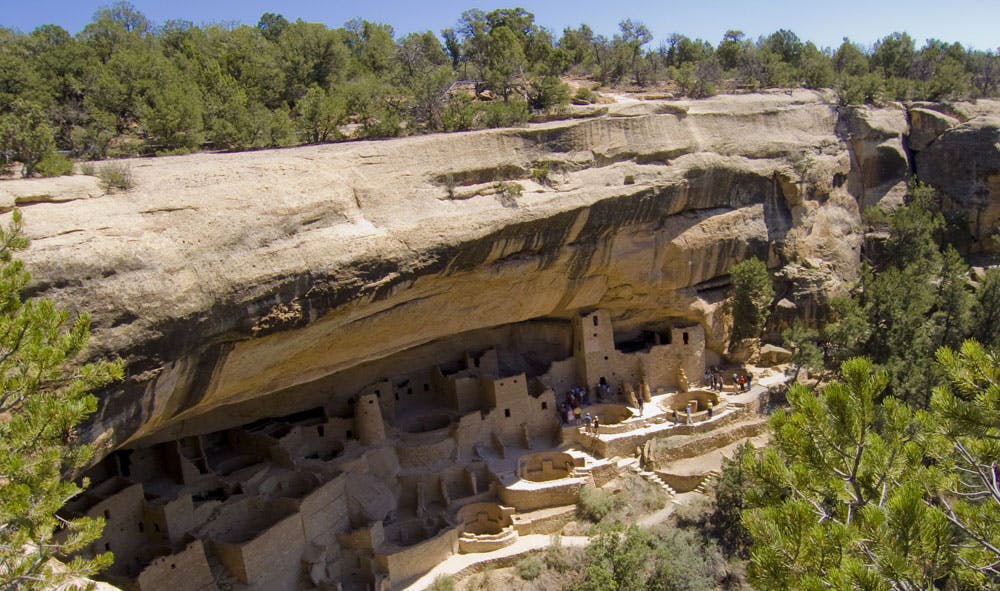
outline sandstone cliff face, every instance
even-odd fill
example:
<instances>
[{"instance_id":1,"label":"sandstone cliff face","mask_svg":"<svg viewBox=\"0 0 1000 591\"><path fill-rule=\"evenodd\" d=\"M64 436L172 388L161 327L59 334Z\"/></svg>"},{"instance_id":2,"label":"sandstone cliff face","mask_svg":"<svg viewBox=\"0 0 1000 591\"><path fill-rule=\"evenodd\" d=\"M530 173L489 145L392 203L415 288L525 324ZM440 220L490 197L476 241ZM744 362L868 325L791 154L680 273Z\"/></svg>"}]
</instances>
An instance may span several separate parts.
<instances>
[{"instance_id":1,"label":"sandstone cliff face","mask_svg":"<svg viewBox=\"0 0 1000 591\"><path fill-rule=\"evenodd\" d=\"M979 105L962 105L953 113L935 111L930 109L914 109L910 112L920 117L912 117L915 131L923 134L929 141L914 146L914 162L918 176L941 190L945 197L960 207L968 216L971 232L983 249L996 249L992 239L1000 220L1000 115L993 102Z\"/></svg>"},{"instance_id":2,"label":"sandstone cliff face","mask_svg":"<svg viewBox=\"0 0 1000 591\"><path fill-rule=\"evenodd\" d=\"M787 266L785 296L814 300L842 288L859 273L862 207L898 202L913 171L969 210L973 229L982 242L996 230L1000 189L1000 105L983 101L956 114L929 107L844 110L833 105L828 95L797 92L723 97L700 101L615 104L607 116L509 129L237 154L192 155L131 162L138 187L124 194L101 195L92 177L15 181L0 186L0 201L22 204L32 246L24 256L36 279L32 292L94 315L93 354L124 356L129 380L102 394L102 406L89 431L104 449L176 438L303 409L321 399L346 398L401 363L433 365L436 354L504 343L544 349L565 336L568 318L582 310L608 309L619 326L636 330L673 322L700 323L715 352L725 347L725 320L721 312L730 264L754 254L775 269Z\"/></svg>"}]
</instances>

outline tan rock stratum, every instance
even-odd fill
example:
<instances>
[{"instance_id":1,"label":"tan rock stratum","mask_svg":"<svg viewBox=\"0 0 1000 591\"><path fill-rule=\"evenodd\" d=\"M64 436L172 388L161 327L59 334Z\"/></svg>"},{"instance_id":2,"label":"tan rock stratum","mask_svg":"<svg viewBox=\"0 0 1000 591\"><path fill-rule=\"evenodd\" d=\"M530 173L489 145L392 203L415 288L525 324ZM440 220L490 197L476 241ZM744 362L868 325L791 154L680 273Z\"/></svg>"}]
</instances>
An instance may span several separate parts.
<instances>
[{"instance_id":1,"label":"tan rock stratum","mask_svg":"<svg viewBox=\"0 0 1000 591\"><path fill-rule=\"evenodd\" d=\"M504 129L232 154L208 154L131 160L135 189L105 196L89 175L0 183L0 206L21 205L32 247L23 255L34 276L32 292L93 316L92 355L122 355L130 377L101 395L102 406L89 431L103 449L178 438L307 408L320 399L352 396L362 386L398 363L432 365L439 356L504 341L530 349L540 331L556 331L581 310L608 309L618 328L641 330L673 318L703 325L712 351L724 350L726 327L720 304L726 295L729 265L755 254L775 270L789 266L778 296L811 306L858 277L863 239L860 213L866 206L898 204L914 172L967 210L976 239L987 246L1000 218L1000 104L989 101L948 107L929 104L841 109L829 94L800 91L720 97L700 101L634 102L612 105L605 116Z\"/></svg>"}]
</instances>

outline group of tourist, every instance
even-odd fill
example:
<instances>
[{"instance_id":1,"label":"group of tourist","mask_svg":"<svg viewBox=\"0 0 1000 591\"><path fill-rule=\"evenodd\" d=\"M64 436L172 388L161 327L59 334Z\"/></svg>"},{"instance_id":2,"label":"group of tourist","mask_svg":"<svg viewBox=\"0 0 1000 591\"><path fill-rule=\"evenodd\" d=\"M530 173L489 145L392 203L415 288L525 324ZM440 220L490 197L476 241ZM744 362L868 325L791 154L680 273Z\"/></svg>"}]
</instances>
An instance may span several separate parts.
<instances>
[{"instance_id":1,"label":"group of tourist","mask_svg":"<svg viewBox=\"0 0 1000 591\"><path fill-rule=\"evenodd\" d=\"M600 419L598 415L583 411L583 407L591 405L590 396L586 387L575 386L566 393L564 399L559 408L560 417L563 424L575 426L584 426L587 432L596 433L600 424ZM602 377L594 389L598 403L606 400L610 394L610 386L606 379Z\"/></svg>"},{"instance_id":2,"label":"group of tourist","mask_svg":"<svg viewBox=\"0 0 1000 591\"><path fill-rule=\"evenodd\" d=\"M710 384L712 390L723 391L725 384L725 378L722 372L713 367L705 371L705 382ZM741 392L745 392L749 391L751 386L752 374L749 372L742 373L738 372L734 372L731 377L733 385Z\"/></svg>"},{"instance_id":3,"label":"group of tourist","mask_svg":"<svg viewBox=\"0 0 1000 591\"><path fill-rule=\"evenodd\" d=\"M576 426L580 425L583 419L583 414L582 407L590 404L589 394L585 388L577 386L572 388L566 393L564 401L560 406L560 416L563 423Z\"/></svg>"}]
</instances>

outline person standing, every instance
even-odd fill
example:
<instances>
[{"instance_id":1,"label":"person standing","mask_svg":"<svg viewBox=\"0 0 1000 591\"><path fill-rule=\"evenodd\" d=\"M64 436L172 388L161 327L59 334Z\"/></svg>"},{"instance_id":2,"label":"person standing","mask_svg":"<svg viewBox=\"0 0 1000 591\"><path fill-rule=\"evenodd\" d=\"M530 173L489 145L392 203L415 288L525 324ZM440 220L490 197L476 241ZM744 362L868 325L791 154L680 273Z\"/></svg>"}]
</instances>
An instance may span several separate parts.
<instances>
[{"instance_id":1,"label":"person standing","mask_svg":"<svg viewBox=\"0 0 1000 591\"><path fill-rule=\"evenodd\" d=\"M689 403L686 408L686 424L688 425L692 425L692 413L691 404Z\"/></svg>"}]
</instances>

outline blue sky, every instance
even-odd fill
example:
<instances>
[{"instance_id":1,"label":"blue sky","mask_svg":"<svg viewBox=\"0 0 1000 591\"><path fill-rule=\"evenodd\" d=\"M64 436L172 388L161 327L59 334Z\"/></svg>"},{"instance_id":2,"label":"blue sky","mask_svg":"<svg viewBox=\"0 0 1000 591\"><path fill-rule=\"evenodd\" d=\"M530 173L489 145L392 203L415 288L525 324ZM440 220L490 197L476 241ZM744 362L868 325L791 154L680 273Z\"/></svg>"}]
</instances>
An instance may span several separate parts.
<instances>
[{"instance_id":1,"label":"blue sky","mask_svg":"<svg viewBox=\"0 0 1000 591\"><path fill-rule=\"evenodd\" d=\"M209 22L233 22L255 24L263 12L281 13L290 20L298 18L338 27L351 18L359 17L392 25L398 35L425 30L438 31L455 23L464 9L522 6L536 15L536 22L558 34L566 27L586 23L599 33L613 35L620 20L630 18L644 22L656 37L653 47L674 32L702 38L716 44L727 29L740 29L753 39L781 28L793 30L801 39L815 41L820 47L837 46L845 35L865 46L894 31L906 31L920 43L931 37L983 50L1000 48L1000 0L831 0L821 3L804 0L670 0L648 1L626 0L554 0L499 3L470 0L365 0L359 1L325 0L260 1L256 0L133 0L133 4L156 24L169 19L185 19L199 24ZM110 2L79 0L0 0L0 25L27 32L41 24L58 24L74 34L90 21L96 8Z\"/></svg>"}]
</instances>

